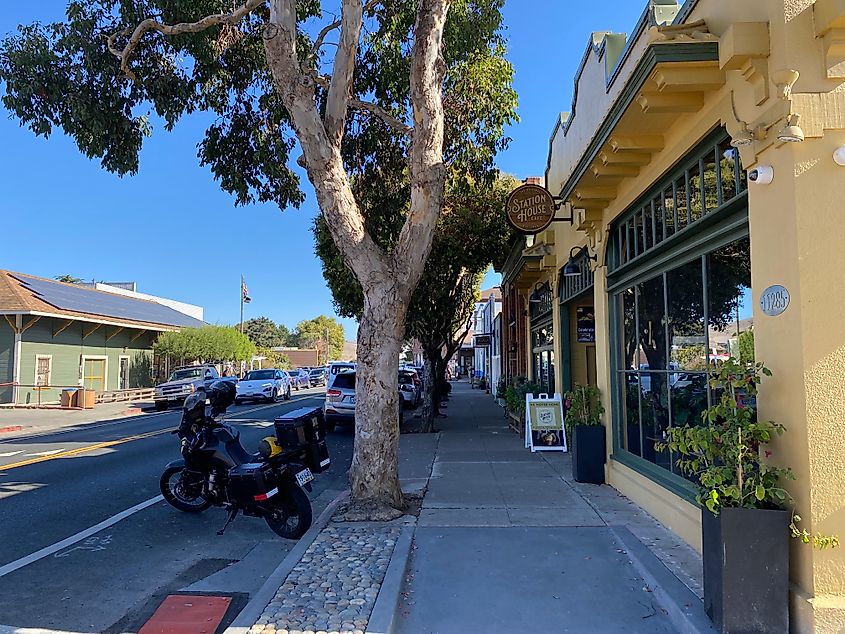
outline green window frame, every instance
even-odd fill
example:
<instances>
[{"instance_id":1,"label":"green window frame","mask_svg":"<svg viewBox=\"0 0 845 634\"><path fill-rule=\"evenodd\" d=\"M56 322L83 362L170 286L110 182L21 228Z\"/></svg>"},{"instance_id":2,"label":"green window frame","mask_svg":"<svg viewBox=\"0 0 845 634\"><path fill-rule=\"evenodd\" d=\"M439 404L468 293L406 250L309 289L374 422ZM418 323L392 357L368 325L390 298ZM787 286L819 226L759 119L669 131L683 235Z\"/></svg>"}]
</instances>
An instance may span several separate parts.
<instances>
[{"instance_id":1,"label":"green window frame","mask_svg":"<svg viewBox=\"0 0 845 634\"><path fill-rule=\"evenodd\" d=\"M748 236L747 182L736 151L729 147L729 138L724 129L720 128L710 134L611 225L607 260L611 365L612 458L694 504L695 484L670 469L676 457L671 457L669 470L627 450L624 445L625 406L623 391L631 371L623 354L624 342L622 291L659 277L663 280L664 310L668 310L668 302L665 298L668 273L697 259L701 260L705 336L708 359L710 346L709 336L707 255L724 246ZM701 213L689 215L690 207L696 205L690 183L698 190ZM639 396L641 448L642 454L642 396ZM721 167L717 152L722 152L728 168ZM715 176L715 182L704 183L711 171ZM667 376L673 372L672 367L666 367ZM639 320L634 330L639 334ZM634 309L638 319L639 308Z\"/></svg>"}]
</instances>

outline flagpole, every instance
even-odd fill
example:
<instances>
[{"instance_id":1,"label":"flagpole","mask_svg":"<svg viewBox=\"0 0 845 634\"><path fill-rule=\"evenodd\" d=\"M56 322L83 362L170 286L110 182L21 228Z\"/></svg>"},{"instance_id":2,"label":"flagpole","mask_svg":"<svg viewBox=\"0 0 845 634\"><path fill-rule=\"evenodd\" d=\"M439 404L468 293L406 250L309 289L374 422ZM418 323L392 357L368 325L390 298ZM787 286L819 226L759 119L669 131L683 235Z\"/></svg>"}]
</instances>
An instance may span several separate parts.
<instances>
[{"instance_id":1,"label":"flagpole","mask_svg":"<svg viewBox=\"0 0 845 634\"><path fill-rule=\"evenodd\" d=\"M240 289L240 333L243 334L244 330L243 318L244 316L244 294L243 290L244 286L244 277L242 274L242 281Z\"/></svg>"}]
</instances>

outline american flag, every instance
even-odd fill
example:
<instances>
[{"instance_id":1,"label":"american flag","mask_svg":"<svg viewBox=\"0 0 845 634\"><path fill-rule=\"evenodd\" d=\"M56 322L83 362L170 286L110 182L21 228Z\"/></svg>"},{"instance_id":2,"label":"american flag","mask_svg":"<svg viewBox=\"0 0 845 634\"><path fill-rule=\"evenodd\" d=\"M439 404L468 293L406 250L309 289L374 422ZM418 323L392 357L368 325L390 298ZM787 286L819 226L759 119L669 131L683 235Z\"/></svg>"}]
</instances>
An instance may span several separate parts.
<instances>
[{"instance_id":1,"label":"american flag","mask_svg":"<svg viewBox=\"0 0 845 634\"><path fill-rule=\"evenodd\" d=\"M245 303L250 303L251 299L249 296L248 288L247 288L244 277L242 275L242 282L241 286L242 294L242 301Z\"/></svg>"}]
</instances>

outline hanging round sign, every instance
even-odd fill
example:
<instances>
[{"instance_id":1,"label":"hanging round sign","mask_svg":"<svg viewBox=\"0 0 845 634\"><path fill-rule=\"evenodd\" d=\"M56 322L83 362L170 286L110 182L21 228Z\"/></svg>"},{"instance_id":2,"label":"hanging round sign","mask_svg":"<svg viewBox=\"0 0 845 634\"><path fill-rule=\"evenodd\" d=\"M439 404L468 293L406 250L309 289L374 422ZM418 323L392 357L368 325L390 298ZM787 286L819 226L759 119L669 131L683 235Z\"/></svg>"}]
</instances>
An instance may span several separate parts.
<instances>
[{"instance_id":1,"label":"hanging round sign","mask_svg":"<svg viewBox=\"0 0 845 634\"><path fill-rule=\"evenodd\" d=\"M790 301L790 295L788 290L782 285L774 285L765 289L760 297L760 304L764 313L769 316L776 316L782 314L788 306Z\"/></svg>"},{"instance_id":2,"label":"hanging round sign","mask_svg":"<svg viewBox=\"0 0 845 634\"><path fill-rule=\"evenodd\" d=\"M544 231L551 223L555 214L555 203L553 197L547 189L539 185L533 184L525 184L514 190L507 199L506 208L506 215L508 223L515 229L521 233L531 235Z\"/></svg>"}]
</instances>

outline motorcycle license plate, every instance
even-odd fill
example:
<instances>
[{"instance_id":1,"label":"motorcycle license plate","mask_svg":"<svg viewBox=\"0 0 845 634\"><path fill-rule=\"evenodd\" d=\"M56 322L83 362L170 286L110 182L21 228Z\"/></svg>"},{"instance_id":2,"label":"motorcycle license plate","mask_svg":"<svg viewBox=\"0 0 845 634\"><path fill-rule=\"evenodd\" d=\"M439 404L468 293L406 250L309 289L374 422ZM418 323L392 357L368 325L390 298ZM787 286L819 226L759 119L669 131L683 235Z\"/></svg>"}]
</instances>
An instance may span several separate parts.
<instances>
[{"instance_id":1,"label":"motorcycle license plate","mask_svg":"<svg viewBox=\"0 0 845 634\"><path fill-rule=\"evenodd\" d=\"M296 477L297 482L301 487L315 479L312 473L309 468L305 468L305 469L297 473Z\"/></svg>"}]
</instances>

